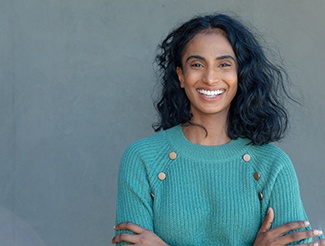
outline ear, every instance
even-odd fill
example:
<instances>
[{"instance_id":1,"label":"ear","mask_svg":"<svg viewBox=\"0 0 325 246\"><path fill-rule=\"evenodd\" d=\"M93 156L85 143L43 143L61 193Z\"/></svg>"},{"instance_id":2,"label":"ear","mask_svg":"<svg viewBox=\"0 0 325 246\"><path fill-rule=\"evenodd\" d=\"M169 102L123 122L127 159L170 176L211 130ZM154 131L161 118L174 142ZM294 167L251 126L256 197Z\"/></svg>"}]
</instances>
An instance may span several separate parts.
<instances>
[{"instance_id":1,"label":"ear","mask_svg":"<svg viewBox=\"0 0 325 246\"><path fill-rule=\"evenodd\" d=\"M179 67L177 67L176 70L178 78L180 82L180 87L183 88L184 88L184 78L182 69Z\"/></svg>"}]
</instances>

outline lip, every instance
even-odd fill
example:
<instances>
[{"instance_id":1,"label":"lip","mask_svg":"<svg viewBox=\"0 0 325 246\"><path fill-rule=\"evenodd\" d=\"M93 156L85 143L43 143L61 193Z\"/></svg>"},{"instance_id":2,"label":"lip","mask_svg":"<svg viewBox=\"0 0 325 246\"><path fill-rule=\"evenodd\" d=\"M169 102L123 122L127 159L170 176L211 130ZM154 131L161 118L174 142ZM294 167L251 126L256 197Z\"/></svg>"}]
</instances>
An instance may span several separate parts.
<instances>
[{"instance_id":1,"label":"lip","mask_svg":"<svg viewBox=\"0 0 325 246\"><path fill-rule=\"evenodd\" d=\"M214 101L219 99L226 91L225 89L221 88L199 88L195 90L198 92L199 96L205 100L210 101Z\"/></svg>"}]
</instances>

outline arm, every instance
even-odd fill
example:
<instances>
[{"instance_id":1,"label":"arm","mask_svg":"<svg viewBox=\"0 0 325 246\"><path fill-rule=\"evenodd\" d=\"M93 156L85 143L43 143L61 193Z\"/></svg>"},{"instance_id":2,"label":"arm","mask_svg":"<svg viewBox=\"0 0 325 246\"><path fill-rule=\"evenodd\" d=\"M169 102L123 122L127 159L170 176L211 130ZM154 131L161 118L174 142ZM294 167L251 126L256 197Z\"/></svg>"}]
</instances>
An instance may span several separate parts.
<instances>
[{"instance_id":1,"label":"arm","mask_svg":"<svg viewBox=\"0 0 325 246\"><path fill-rule=\"evenodd\" d=\"M122 157L118 177L118 189L117 206L116 223L131 221L149 230L153 230L153 219L152 200L150 196L151 189L147 174L146 164L141 156L140 151L136 146L132 145L125 151Z\"/></svg>"},{"instance_id":2,"label":"arm","mask_svg":"<svg viewBox=\"0 0 325 246\"><path fill-rule=\"evenodd\" d=\"M290 231L294 229L299 229L304 228L310 224L305 221L298 221L287 223L283 225L276 228L272 229L271 228L274 218L274 212L272 208L269 208L268 213L259 231L258 231L256 239L253 246L283 246L296 241L301 240L315 236L318 236L322 234L322 232L318 230L307 230L286 235ZM124 234L120 234L112 239L112 243L127 242L133 243L134 245L149 246L169 246L164 242L156 235L152 232L148 230L130 222L120 223L113 228L116 230L127 230L131 231L137 235ZM325 246L325 239L313 243L303 244L305 246Z\"/></svg>"},{"instance_id":3,"label":"arm","mask_svg":"<svg viewBox=\"0 0 325 246\"><path fill-rule=\"evenodd\" d=\"M308 220L301 200L299 186L296 174L293 166L291 160L286 156L282 159L284 163L275 180L271 193L270 192L269 207L273 207L275 216L273 224L273 228L277 227L286 223L301 220ZM312 242L311 238L300 241L299 243L303 243ZM295 231L303 231L312 228L308 225L305 229L293 230Z\"/></svg>"},{"instance_id":4,"label":"arm","mask_svg":"<svg viewBox=\"0 0 325 246\"><path fill-rule=\"evenodd\" d=\"M112 244L116 243L117 244L123 242L128 242L134 244L132 245L147 246L168 246L165 242L154 233L152 231L148 230L130 222L125 222L119 224L114 227L115 230L126 230L130 231L134 233L133 235L127 234L125 233L119 234L112 239Z\"/></svg>"},{"instance_id":5,"label":"arm","mask_svg":"<svg viewBox=\"0 0 325 246\"><path fill-rule=\"evenodd\" d=\"M148 176L147 163L141 155L141 150L135 146L137 145L131 145L125 152L122 158L119 171L118 184L117 212L116 219L116 225L114 229L116 230L116 235L111 242L119 245L124 244L124 242L136 243L136 245L166 245L160 238L153 233L153 211L152 207L153 203L152 199L150 195L151 191L150 183Z\"/></svg>"},{"instance_id":6,"label":"arm","mask_svg":"<svg viewBox=\"0 0 325 246\"><path fill-rule=\"evenodd\" d=\"M307 220L307 218L300 196L298 181L292 164L289 158L285 155L282 159L283 163L282 167L276 173L275 171L276 177L272 187L268 186L266 190L269 198L266 205L274 209L269 209L268 213L259 231L254 245L280 245L295 244L302 243L299 245L315 245L316 242L312 243L312 237L322 235L322 232L318 230L312 230ZM325 245L325 240L319 240L317 245L324 245Z\"/></svg>"},{"instance_id":7,"label":"arm","mask_svg":"<svg viewBox=\"0 0 325 246\"><path fill-rule=\"evenodd\" d=\"M256 239L253 246L269 246L273 245L282 246L298 241L302 240L307 239L314 236L320 236L324 232L317 230L306 230L299 232L288 234L287 233L293 230L302 229L309 225L309 222L305 221L299 221L289 222L273 229L271 229L274 218L274 212L272 208L268 208L268 213L260 229L257 234ZM299 245L312 246L320 246L325 245L325 239L313 243L301 244Z\"/></svg>"}]
</instances>

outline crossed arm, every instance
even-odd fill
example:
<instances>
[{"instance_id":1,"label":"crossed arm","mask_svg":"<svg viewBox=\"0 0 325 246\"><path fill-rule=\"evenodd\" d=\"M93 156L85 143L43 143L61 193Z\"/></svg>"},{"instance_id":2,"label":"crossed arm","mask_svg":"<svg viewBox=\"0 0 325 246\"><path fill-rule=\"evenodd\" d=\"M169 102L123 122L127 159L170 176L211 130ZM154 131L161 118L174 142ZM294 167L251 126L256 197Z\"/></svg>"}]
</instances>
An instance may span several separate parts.
<instances>
[{"instance_id":1,"label":"crossed arm","mask_svg":"<svg viewBox=\"0 0 325 246\"><path fill-rule=\"evenodd\" d=\"M323 232L319 230L306 230L289 234L286 234L293 230L305 228L310 224L306 221L300 221L290 222L272 229L271 229L274 216L274 212L272 208L269 208L268 213L265 219L256 236L253 246L281 246L289 244L298 241L316 236L320 236ZM126 242L130 243L134 245L145 246L169 246L161 238L151 231L141 227L133 223L129 222L124 222L119 224L114 227L115 230L129 230L135 234L131 234L123 233L116 236L112 239L112 244ZM305 244L300 244L306 246L321 246L325 245L325 239L320 239L320 240L313 242Z\"/></svg>"}]
</instances>

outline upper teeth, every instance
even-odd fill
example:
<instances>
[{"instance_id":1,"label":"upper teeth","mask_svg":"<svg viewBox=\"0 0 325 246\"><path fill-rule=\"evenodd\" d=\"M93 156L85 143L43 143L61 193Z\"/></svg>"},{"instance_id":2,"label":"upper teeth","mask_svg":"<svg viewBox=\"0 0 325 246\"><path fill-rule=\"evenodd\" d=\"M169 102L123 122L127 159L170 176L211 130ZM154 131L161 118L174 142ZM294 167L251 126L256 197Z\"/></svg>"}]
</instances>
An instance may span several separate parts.
<instances>
[{"instance_id":1,"label":"upper teeth","mask_svg":"<svg viewBox=\"0 0 325 246\"><path fill-rule=\"evenodd\" d=\"M224 90L208 90L198 89L197 91L202 94L210 96L213 96L218 95L224 92Z\"/></svg>"}]
</instances>

